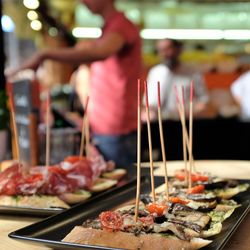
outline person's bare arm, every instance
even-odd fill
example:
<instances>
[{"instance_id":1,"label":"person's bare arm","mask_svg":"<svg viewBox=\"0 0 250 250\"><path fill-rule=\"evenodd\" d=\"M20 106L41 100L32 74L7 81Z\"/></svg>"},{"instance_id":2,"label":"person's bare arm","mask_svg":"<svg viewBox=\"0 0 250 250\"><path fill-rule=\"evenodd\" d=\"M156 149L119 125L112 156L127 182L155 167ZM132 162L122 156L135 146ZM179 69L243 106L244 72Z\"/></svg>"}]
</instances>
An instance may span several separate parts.
<instances>
[{"instance_id":1,"label":"person's bare arm","mask_svg":"<svg viewBox=\"0 0 250 250\"><path fill-rule=\"evenodd\" d=\"M90 47L78 46L71 48L59 48L57 49L45 50L36 54L24 63L20 68L8 73L8 75L13 75L17 73L21 70L27 69L31 69L36 70L38 67L44 60L49 59L64 63L77 64L87 63L99 60L103 60L116 53L121 50L125 43L124 38L118 33L111 33L106 35L102 38L95 42L93 46Z\"/></svg>"},{"instance_id":2,"label":"person's bare arm","mask_svg":"<svg viewBox=\"0 0 250 250\"><path fill-rule=\"evenodd\" d=\"M98 60L103 60L116 53L123 47L125 42L123 38L120 34L116 33L110 33L103 38L96 42L95 45L90 48L82 47L67 48L63 49L51 50L44 51L42 56L43 60L46 59L50 59L62 62L69 63L79 64L92 62Z\"/></svg>"}]
</instances>

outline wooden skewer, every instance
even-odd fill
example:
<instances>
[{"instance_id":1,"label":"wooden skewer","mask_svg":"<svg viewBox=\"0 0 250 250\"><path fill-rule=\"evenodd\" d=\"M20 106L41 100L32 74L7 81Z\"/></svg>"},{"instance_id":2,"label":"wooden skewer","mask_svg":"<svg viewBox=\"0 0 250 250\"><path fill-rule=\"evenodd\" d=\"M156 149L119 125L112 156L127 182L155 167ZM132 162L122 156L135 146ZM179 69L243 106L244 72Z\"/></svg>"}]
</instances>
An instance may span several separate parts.
<instances>
[{"instance_id":1,"label":"wooden skewer","mask_svg":"<svg viewBox=\"0 0 250 250\"><path fill-rule=\"evenodd\" d=\"M161 105L160 90L160 82L156 83L158 84L158 119L160 135L161 147L163 162L164 166L165 182L166 188L165 186L166 199L169 200L169 189L168 178L168 174L166 160L165 150L164 137L162 123Z\"/></svg>"},{"instance_id":2,"label":"wooden skewer","mask_svg":"<svg viewBox=\"0 0 250 250\"><path fill-rule=\"evenodd\" d=\"M88 95L86 99L85 110L85 126L84 124L85 128L86 142L86 148L85 146L86 153L87 158L89 156L89 152L90 138L89 122L89 119L87 111L89 101L89 97Z\"/></svg>"},{"instance_id":3,"label":"wooden skewer","mask_svg":"<svg viewBox=\"0 0 250 250\"><path fill-rule=\"evenodd\" d=\"M37 134L38 126L37 127L38 120L37 116L33 111L29 116L30 126L29 124L30 134L30 138L31 156L31 164L27 164L26 168L27 167L32 166L37 166L38 162L38 132Z\"/></svg>"},{"instance_id":4,"label":"wooden skewer","mask_svg":"<svg viewBox=\"0 0 250 250\"><path fill-rule=\"evenodd\" d=\"M138 80L138 102L137 127L137 182L136 195L135 214L135 222L137 222L138 218L139 209L140 195L141 175L141 83L139 78Z\"/></svg>"},{"instance_id":5,"label":"wooden skewer","mask_svg":"<svg viewBox=\"0 0 250 250\"><path fill-rule=\"evenodd\" d=\"M85 131L84 127L85 123L85 119L83 116L82 125L81 138L80 149L79 153L79 157L82 157L84 153L84 149L85 135Z\"/></svg>"},{"instance_id":6,"label":"wooden skewer","mask_svg":"<svg viewBox=\"0 0 250 250\"><path fill-rule=\"evenodd\" d=\"M185 170L185 181L187 184L188 178L187 161L187 150L186 143L187 139L185 133L186 128L185 123L186 119L185 114L185 100L184 91L184 87L182 84L182 116L183 116L182 118L184 122L184 125L182 121L182 131L183 147L183 155Z\"/></svg>"},{"instance_id":7,"label":"wooden skewer","mask_svg":"<svg viewBox=\"0 0 250 250\"><path fill-rule=\"evenodd\" d=\"M154 170L152 152L152 141L151 136L150 119L149 109L148 94L147 83L148 82L144 81L145 92L146 98L146 107L147 123L148 137L149 149L150 167L151 185L152 195L153 201L155 204L156 198L154 184Z\"/></svg>"},{"instance_id":8,"label":"wooden skewer","mask_svg":"<svg viewBox=\"0 0 250 250\"><path fill-rule=\"evenodd\" d=\"M12 122L13 130L14 141L16 149L16 154L18 163L19 171L21 170L21 163L20 154L19 143L18 130L17 132L16 117L14 107L13 99L14 98L10 97L10 103L9 101L11 117Z\"/></svg>"},{"instance_id":9,"label":"wooden skewer","mask_svg":"<svg viewBox=\"0 0 250 250\"><path fill-rule=\"evenodd\" d=\"M189 120L189 145L190 149L189 160L189 188L193 187L192 186L192 177L191 179L192 173L192 151L193 133L193 87L193 81L191 82L190 91L190 103Z\"/></svg>"},{"instance_id":10,"label":"wooden skewer","mask_svg":"<svg viewBox=\"0 0 250 250\"><path fill-rule=\"evenodd\" d=\"M49 167L50 161L50 125L49 121L50 109L50 94L49 89L47 93L46 108L46 167Z\"/></svg>"},{"instance_id":11,"label":"wooden skewer","mask_svg":"<svg viewBox=\"0 0 250 250\"><path fill-rule=\"evenodd\" d=\"M187 147L189 152L189 145L188 140L189 142L188 135L185 120L185 112L183 106L181 104L177 89L176 84L174 87L176 98L177 103L177 107L181 123L182 127L183 146L183 150L185 166L185 181L188 181L187 161L187 156L188 155L184 154L186 150L186 146Z\"/></svg>"},{"instance_id":12,"label":"wooden skewer","mask_svg":"<svg viewBox=\"0 0 250 250\"><path fill-rule=\"evenodd\" d=\"M86 153L86 157L90 156L89 155L89 151L90 139L89 122L88 115L86 115L85 122L85 126L84 124L85 129L86 141L86 148L85 146Z\"/></svg>"},{"instance_id":13,"label":"wooden skewer","mask_svg":"<svg viewBox=\"0 0 250 250\"><path fill-rule=\"evenodd\" d=\"M192 167L192 171L196 172L194 166L194 159L193 154L194 153L190 152L189 140L186 127L186 123L184 129L186 131L182 131L185 133L185 137L188 150L190 155L191 155ZM186 120L185 115L185 102L184 89L184 85L182 85L182 107L183 113L182 111L184 118L183 117L185 123ZM186 160L185 167L186 173L187 171L187 162ZM187 156L186 157L187 159Z\"/></svg>"},{"instance_id":14,"label":"wooden skewer","mask_svg":"<svg viewBox=\"0 0 250 250\"><path fill-rule=\"evenodd\" d=\"M185 122L185 118L183 123L184 125L184 127L185 141L187 149L188 149L188 153L190 154L190 150L189 137L186 126ZM194 163L194 159L193 155L191 156L192 160L192 168L195 173Z\"/></svg>"},{"instance_id":15,"label":"wooden skewer","mask_svg":"<svg viewBox=\"0 0 250 250\"><path fill-rule=\"evenodd\" d=\"M191 152L190 148L189 137L186 126L185 119L185 111L183 107L184 106L180 104L180 101L178 93L176 86L174 86L175 90L175 92L177 103L177 107L180 119L182 125L182 129L184 136L186 148L188 149L188 153L190 154ZM194 160L193 155L191 156L192 160L192 164L194 164Z\"/></svg>"},{"instance_id":16,"label":"wooden skewer","mask_svg":"<svg viewBox=\"0 0 250 250\"><path fill-rule=\"evenodd\" d=\"M82 157L84 153L84 146L85 136L86 128L85 130L86 125L87 109L88 107L89 97L87 96L85 107L85 110L82 122L82 126L81 141L80 148L79 157ZM89 134L87 136L86 134L86 138L88 136L89 138ZM86 143L87 144L87 141L86 139ZM88 146L86 145L86 147Z\"/></svg>"}]
</instances>

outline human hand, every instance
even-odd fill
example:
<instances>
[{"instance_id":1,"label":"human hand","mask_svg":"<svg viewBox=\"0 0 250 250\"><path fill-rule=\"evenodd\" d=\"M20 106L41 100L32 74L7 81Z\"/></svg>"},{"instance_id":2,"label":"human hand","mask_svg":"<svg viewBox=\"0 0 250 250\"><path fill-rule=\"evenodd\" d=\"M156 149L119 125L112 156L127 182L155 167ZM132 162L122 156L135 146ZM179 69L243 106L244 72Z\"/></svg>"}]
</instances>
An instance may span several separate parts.
<instances>
[{"instance_id":1,"label":"human hand","mask_svg":"<svg viewBox=\"0 0 250 250\"><path fill-rule=\"evenodd\" d=\"M31 69L35 71L37 70L39 66L42 62L44 59L44 53L42 52L40 52L34 55L30 58L24 62L20 68L21 68L21 70L27 69Z\"/></svg>"},{"instance_id":2,"label":"human hand","mask_svg":"<svg viewBox=\"0 0 250 250\"><path fill-rule=\"evenodd\" d=\"M42 52L36 54L26 61L18 68L12 69L6 69L5 72L5 76L7 79L11 79L11 78L15 77L16 74L23 70L27 69L31 69L35 71L37 70L39 66L42 62L44 59L44 53Z\"/></svg>"}]
</instances>

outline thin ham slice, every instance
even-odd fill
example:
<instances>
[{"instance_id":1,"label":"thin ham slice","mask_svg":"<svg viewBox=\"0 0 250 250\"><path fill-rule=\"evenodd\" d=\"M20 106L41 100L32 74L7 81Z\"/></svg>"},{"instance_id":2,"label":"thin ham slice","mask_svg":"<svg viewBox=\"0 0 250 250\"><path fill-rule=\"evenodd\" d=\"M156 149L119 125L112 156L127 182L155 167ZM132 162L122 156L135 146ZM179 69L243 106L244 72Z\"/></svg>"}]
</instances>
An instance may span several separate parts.
<instances>
[{"instance_id":1,"label":"thin ham slice","mask_svg":"<svg viewBox=\"0 0 250 250\"><path fill-rule=\"evenodd\" d=\"M93 177L91 166L89 161L79 161L73 165L70 169L64 170L60 165L52 166L47 168L43 167L32 167L29 175L23 176L19 169L18 165L16 164L10 167L1 173L0 174L0 194L11 195L17 195L24 194L22 195L43 194L56 195L61 194L67 192L73 192L78 189L82 188L86 188L91 186Z\"/></svg>"},{"instance_id":2,"label":"thin ham slice","mask_svg":"<svg viewBox=\"0 0 250 250\"><path fill-rule=\"evenodd\" d=\"M113 168L115 164L108 162L108 164L94 147L91 152L92 152L89 158L81 157L79 161L74 161L73 163L65 162L60 163L59 165L51 166L47 168L39 166L31 167L29 175L23 176L17 164L15 164L8 168L0 174L0 194L9 195L23 195L42 194L57 195L70 192L74 192L78 189L88 189L99 176L104 172Z\"/></svg>"},{"instance_id":3,"label":"thin ham slice","mask_svg":"<svg viewBox=\"0 0 250 250\"><path fill-rule=\"evenodd\" d=\"M45 180L44 179L42 174L38 172L24 176L22 174L18 165L19 164L14 164L1 173L0 174L0 194L10 195L27 194L27 195L37 193L37 190L43 185Z\"/></svg>"}]
</instances>

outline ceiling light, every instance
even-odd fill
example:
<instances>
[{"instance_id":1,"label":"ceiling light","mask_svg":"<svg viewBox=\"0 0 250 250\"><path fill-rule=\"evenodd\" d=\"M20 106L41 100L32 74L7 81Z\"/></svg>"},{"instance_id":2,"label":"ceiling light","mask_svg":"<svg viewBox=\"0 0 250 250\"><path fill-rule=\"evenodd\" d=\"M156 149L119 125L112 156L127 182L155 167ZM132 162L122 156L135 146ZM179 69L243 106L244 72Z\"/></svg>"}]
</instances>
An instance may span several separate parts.
<instances>
[{"instance_id":1,"label":"ceiling light","mask_svg":"<svg viewBox=\"0 0 250 250\"><path fill-rule=\"evenodd\" d=\"M88 28L77 27L73 29L72 33L74 37L81 38L99 38L101 36L102 32L100 28L92 28L88 27Z\"/></svg>"},{"instance_id":2,"label":"ceiling light","mask_svg":"<svg viewBox=\"0 0 250 250\"><path fill-rule=\"evenodd\" d=\"M229 40L250 40L250 30L231 30L209 29L142 29L140 33L142 39L148 39L166 39L165 38L185 40L224 40L222 39ZM72 32L73 36L80 38L97 38L101 36L102 32L100 28L87 28L75 27Z\"/></svg>"},{"instance_id":3,"label":"ceiling light","mask_svg":"<svg viewBox=\"0 0 250 250\"><path fill-rule=\"evenodd\" d=\"M30 24L31 28L36 31L38 31L42 29L42 23L38 20L33 20Z\"/></svg>"},{"instance_id":4,"label":"ceiling light","mask_svg":"<svg viewBox=\"0 0 250 250\"><path fill-rule=\"evenodd\" d=\"M224 39L229 40L250 40L250 30L225 30L224 33Z\"/></svg>"},{"instance_id":5,"label":"ceiling light","mask_svg":"<svg viewBox=\"0 0 250 250\"><path fill-rule=\"evenodd\" d=\"M37 9L38 8L40 4L38 0L23 0L23 3L26 8L31 9Z\"/></svg>"},{"instance_id":6,"label":"ceiling light","mask_svg":"<svg viewBox=\"0 0 250 250\"><path fill-rule=\"evenodd\" d=\"M3 15L1 19L1 22L2 28L4 32L13 32L15 29L15 25L13 21L9 16L5 15Z\"/></svg>"},{"instance_id":7,"label":"ceiling light","mask_svg":"<svg viewBox=\"0 0 250 250\"><path fill-rule=\"evenodd\" d=\"M31 10L29 11L28 11L27 15L28 19L32 21L38 19L38 13L36 11L32 10Z\"/></svg>"},{"instance_id":8,"label":"ceiling light","mask_svg":"<svg viewBox=\"0 0 250 250\"><path fill-rule=\"evenodd\" d=\"M218 40L223 39L223 31L214 29L215 30L203 29L143 29L141 32L141 37L145 39L160 39L169 38L174 39L193 40Z\"/></svg>"}]
</instances>

